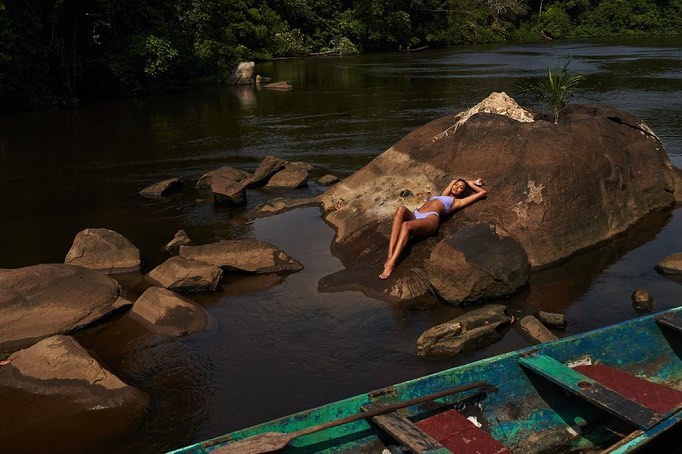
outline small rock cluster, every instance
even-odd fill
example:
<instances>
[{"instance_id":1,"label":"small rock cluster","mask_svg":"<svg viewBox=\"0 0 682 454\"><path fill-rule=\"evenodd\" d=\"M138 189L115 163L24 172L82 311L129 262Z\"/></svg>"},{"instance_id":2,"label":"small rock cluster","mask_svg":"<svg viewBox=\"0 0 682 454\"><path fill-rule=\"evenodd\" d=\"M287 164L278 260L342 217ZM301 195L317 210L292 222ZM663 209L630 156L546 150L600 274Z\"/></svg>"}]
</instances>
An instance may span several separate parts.
<instances>
[{"instance_id":1,"label":"small rock cluster","mask_svg":"<svg viewBox=\"0 0 682 454\"><path fill-rule=\"evenodd\" d=\"M192 293L217 291L225 273L279 274L300 271L304 266L275 246L260 240L225 240L210 244L195 244L182 229L166 245L169 258L143 277L150 286L134 302L123 299L120 284L108 275L122 273L139 273L142 269L142 257L139 249L128 239L119 233L105 228L87 228L77 233L62 264L43 264L16 269L0 269L0 387L56 398L55 405L66 402L85 411L122 410L131 417L127 424L143 413L148 403L148 396L120 380L87 352L71 335L112 313L127 310L123 317L139 325L146 331L159 336L183 336L207 330L212 320L210 313L187 297ZM245 189L257 186L295 188L306 184L311 167L302 163L291 163L269 155L252 173L229 167L221 167L205 174L198 180L197 187L209 187L216 202L233 206L246 204ZM163 197L183 187L179 178L171 178L143 189L140 194L146 197Z\"/></svg>"},{"instance_id":2,"label":"small rock cluster","mask_svg":"<svg viewBox=\"0 0 682 454\"><path fill-rule=\"evenodd\" d=\"M431 328L424 332L417 341L417 355L422 357L435 358L448 358L480 348L500 340L515 321L515 317L508 314L508 308L502 305L492 304L469 311L465 314L450 321ZM558 339L546 326L562 330L566 325L564 314L552 313L541 311L536 316L530 315L523 317L517 325L519 332L534 343L542 343Z\"/></svg>"},{"instance_id":3,"label":"small rock cluster","mask_svg":"<svg viewBox=\"0 0 682 454\"><path fill-rule=\"evenodd\" d=\"M210 171L201 176L194 187L200 189L209 189L216 204L234 207L246 206L247 202L246 188L264 187L271 189L294 189L306 186L313 166L302 162L289 162L274 156L267 156L252 173L229 166L224 166ZM178 191L182 188L183 182L180 178L173 177L151 185L141 190L140 195L150 198L164 197ZM330 186L340 181L338 177L328 174L321 177L317 182L322 186Z\"/></svg>"}]
</instances>

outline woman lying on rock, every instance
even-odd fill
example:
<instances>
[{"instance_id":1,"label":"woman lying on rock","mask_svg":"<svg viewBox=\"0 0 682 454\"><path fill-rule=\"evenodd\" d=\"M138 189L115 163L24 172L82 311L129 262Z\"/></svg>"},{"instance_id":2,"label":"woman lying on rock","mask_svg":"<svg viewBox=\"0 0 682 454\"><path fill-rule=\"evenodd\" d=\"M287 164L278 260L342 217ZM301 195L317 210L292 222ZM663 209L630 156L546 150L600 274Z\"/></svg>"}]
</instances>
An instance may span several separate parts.
<instances>
[{"instance_id":1,"label":"woman lying on rock","mask_svg":"<svg viewBox=\"0 0 682 454\"><path fill-rule=\"evenodd\" d=\"M484 179L479 178L474 181L469 181L462 179L452 180L443 191L441 196L432 196L418 209L412 212L403 205L398 208L394 217L388 251L388 257L383 271L380 275L380 279L387 279L395 269L397 261L404 249L411 235L425 237L435 235L442 219L448 214L461 209L484 197L487 193L482 187L485 183Z\"/></svg>"}]
</instances>

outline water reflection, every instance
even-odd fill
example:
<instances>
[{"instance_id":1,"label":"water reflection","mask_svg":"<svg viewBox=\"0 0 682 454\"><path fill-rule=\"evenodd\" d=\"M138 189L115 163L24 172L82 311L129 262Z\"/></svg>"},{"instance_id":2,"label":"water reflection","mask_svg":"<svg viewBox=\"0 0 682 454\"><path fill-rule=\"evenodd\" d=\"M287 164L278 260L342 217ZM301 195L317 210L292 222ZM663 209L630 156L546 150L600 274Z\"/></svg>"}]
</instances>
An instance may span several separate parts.
<instances>
[{"instance_id":1,"label":"water reflection","mask_svg":"<svg viewBox=\"0 0 682 454\"><path fill-rule=\"evenodd\" d=\"M255 91L257 87L249 85L246 86L238 86L231 88L231 92L232 91L239 101L242 107L248 108L252 108L256 106L257 99Z\"/></svg>"}]
</instances>

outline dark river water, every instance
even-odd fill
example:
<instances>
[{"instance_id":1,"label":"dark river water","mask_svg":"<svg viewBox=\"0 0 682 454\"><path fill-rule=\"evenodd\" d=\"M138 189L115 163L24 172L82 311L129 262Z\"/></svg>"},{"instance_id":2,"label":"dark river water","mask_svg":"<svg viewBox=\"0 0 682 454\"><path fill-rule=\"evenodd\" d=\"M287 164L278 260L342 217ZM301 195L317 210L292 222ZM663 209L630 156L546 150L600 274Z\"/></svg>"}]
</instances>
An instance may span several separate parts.
<instances>
[{"instance_id":1,"label":"dark river water","mask_svg":"<svg viewBox=\"0 0 682 454\"><path fill-rule=\"evenodd\" d=\"M407 54L399 53L355 57L284 60L257 64L257 73L293 84L293 91L278 92L248 87L219 87L184 91L149 98L104 101L74 110L0 116L0 269L63 261L76 233L88 227L105 227L121 233L142 250L146 272L168 258L162 247L182 228L199 244L224 239L254 238L272 242L305 265L304 271L286 276L228 276L220 293L190 297L205 307L213 319L210 331L176 339L157 337L123 319L112 319L75 337L123 380L146 392L151 400L146 414L124 433L115 429L115 424L85 418L74 423L51 419L31 431L34 442L58 451L162 452L283 415L530 344L512 328L497 344L457 359L427 362L415 357L416 339L425 329L461 314L463 310L430 300L399 304L369 298L358 292L319 293L318 280L343 268L329 250L334 233L314 207L302 208L267 218L254 218L251 208L278 196L308 197L324 191L314 180L327 172L343 177L353 173L413 129L433 119L471 107L495 90L515 95L515 80L541 75L567 55L574 55L570 70L587 75L571 102L608 104L631 112L645 121L662 140L673 164L682 168L682 42L681 38L472 46ZM673 209L649 216L623 236L553 268L533 274L529 288L504 302L519 316L542 309L565 313L569 327L556 335L564 336L638 316L629 297L637 287L645 287L654 298L655 311L677 306L682 300L682 281L659 275L653 268L664 256L682 251L682 210ZM308 188L293 191L249 190L246 209L222 209L192 187L201 174L225 164L252 171L267 154L315 165ZM183 192L160 200L143 199L137 192L149 184L171 177L182 177L186 182ZM129 299L134 300L146 287L139 276L118 277ZM15 399L7 398L2 409L13 415L8 424L30 427ZM26 440L9 439L2 450L21 451Z\"/></svg>"}]
</instances>

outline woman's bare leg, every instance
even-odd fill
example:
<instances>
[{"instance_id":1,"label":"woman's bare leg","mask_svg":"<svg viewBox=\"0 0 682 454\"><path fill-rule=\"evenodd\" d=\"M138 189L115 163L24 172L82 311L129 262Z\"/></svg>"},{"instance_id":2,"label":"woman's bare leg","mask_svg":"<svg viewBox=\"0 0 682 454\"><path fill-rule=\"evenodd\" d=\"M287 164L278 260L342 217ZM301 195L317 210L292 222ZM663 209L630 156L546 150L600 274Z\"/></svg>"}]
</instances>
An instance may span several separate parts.
<instances>
[{"instance_id":1,"label":"woman's bare leg","mask_svg":"<svg viewBox=\"0 0 682 454\"><path fill-rule=\"evenodd\" d=\"M396 211L395 215L394 215L392 227L389 244L387 258L386 263L392 257L395 246L402 226L405 221L415 220L414 214L408 209L404 206L400 206Z\"/></svg>"},{"instance_id":2,"label":"woman's bare leg","mask_svg":"<svg viewBox=\"0 0 682 454\"><path fill-rule=\"evenodd\" d=\"M391 256L389 258L386 263L383 271L380 275L381 280L389 277L395 268L398 259L406 246L411 234L418 236L431 236L437 232L439 224L439 218L436 216L428 216L427 218L416 220L407 221L403 222Z\"/></svg>"}]
</instances>

